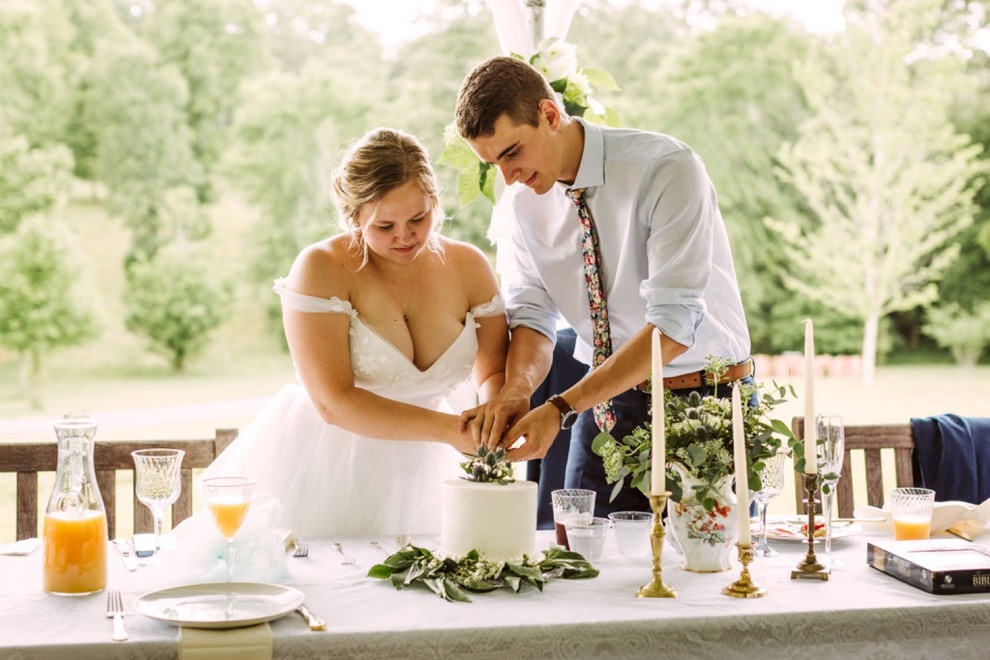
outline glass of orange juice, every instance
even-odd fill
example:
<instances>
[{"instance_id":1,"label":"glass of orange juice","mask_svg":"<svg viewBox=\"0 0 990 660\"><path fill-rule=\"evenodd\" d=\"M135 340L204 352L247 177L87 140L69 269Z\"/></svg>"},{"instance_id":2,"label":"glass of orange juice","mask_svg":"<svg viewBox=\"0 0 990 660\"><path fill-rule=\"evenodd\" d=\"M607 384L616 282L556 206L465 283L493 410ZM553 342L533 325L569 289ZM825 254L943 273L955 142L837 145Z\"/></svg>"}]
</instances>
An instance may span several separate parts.
<instances>
[{"instance_id":1,"label":"glass of orange juice","mask_svg":"<svg viewBox=\"0 0 990 660\"><path fill-rule=\"evenodd\" d=\"M215 477L203 480L203 486L206 493L208 506L219 531L225 540L224 557L227 570L227 580L231 581L233 577L234 539L247 514L255 481L248 477Z\"/></svg>"},{"instance_id":2,"label":"glass of orange juice","mask_svg":"<svg viewBox=\"0 0 990 660\"><path fill-rule=\"evenodd\" d=\"M893 520L895 540L927 540L930 535L932 512L934 501L935 491L922 488L896 488L891 491L890 506Z\"/></svg>"}]
</instances>

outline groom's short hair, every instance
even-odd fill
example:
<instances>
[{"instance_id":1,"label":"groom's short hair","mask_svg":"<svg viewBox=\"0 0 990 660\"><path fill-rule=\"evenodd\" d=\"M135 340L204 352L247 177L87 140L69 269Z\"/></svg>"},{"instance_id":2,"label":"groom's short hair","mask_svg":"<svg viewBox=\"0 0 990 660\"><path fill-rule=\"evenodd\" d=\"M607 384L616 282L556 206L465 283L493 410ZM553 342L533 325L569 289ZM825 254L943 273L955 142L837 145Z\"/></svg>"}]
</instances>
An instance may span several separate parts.
<instances>
[{"instance_id":1,"label":"groom's short hair","mask_svg":"<svg viewBox=\"0 0 990 660\"><path fill-rule=\"evenodd\" d=\"M554 92L543 75L531 65L515 57L497 56L478 64L465 78L459 91L454 120L462 138L469 140L493 134L495 123L503 113L516 123L538 127L539 104L544 99L555 100Z\"/></svg>"}]
</instances>

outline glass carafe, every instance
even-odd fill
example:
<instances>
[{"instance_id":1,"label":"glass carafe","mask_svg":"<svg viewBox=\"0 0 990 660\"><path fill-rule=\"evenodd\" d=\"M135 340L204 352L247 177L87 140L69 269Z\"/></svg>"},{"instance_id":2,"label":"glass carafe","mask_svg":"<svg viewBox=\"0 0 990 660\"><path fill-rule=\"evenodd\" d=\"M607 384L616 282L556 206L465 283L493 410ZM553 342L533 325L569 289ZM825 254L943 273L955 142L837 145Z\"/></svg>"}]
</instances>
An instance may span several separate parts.
<instances>
[{"instance_id":1,"label":"glass carafe","mask_svg":"<svg viewBox=\"0 0 990 660\"><path fill-rule=\"evenodd\" d=\"M94 464L94 438L98 424L96 420L82 417L57 420L54 425L58 441L58 457L56 479L46 510L44 524L44 589L48 592L64 595L80 595L98 592L105 589L107 581L107 552L108 536L106 512L96 479Z\"/></svg>"}]
</instances>

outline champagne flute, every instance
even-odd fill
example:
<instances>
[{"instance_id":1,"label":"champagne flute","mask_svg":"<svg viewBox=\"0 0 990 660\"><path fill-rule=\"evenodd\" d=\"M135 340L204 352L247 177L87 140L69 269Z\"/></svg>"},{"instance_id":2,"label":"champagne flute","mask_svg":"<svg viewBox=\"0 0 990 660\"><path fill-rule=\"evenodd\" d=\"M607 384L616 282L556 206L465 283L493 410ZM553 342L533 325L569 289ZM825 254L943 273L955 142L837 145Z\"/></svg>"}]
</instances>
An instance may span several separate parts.
<instances>
[{"instance_id":1,"label":"champagne flute","mask_svg":"<svg viewBox=\"0 0 990 660\"><path fill-rule=\"evenodd\" d=\"M841 415L836 414L818 414L816 418L817 435L819 447L818 467L823 497L823 509L826 527L825 540L825 559L830 566L840 566L844 563L832 557L831 552L832 530L832 514L835 495L835 487L840 477L843 468L844 454L844 428Z\"/></svg>"},{"instance_id":2,"label":"champagne flute","mask_svg":"<svg viewBox=\"0 0 990 660\"><path fill-rule=\"evenodd\" d=\"M761 524L761 532L759 540L754 550L755 556L771 557L776 556L780 553L770 547L767 540L767 512L769 501L781 492L784 485L785 471L784 467L786 458L789 454L788 450L781 448L772 456L763 460L764 465L760 472L761 489L753 494L753 498L758 507Z\"/></svg>"},{"instance_id":3,"label":"champagne flute","mask_svg":"<svg viewBox=\"0 0 990 660\"><path fill-rule=\"evenodd\" d=\"M155 554L160 550L165 510L177 500L181 492L180 471L181 463L185 453L183 450L157 448L131 451L135 465L135 490L138 500L150 509L153 517L154 528Z\"/></svg>"},{"instance_id":4,"label":"champagne flute","mask_svg":"<svg viewBox=\"0 0 990 660\"><path fill-rule=\"evenodd\" d=\"M208 505L218 529L225 540L224 553L228 582L233 579L234 538L241 526L247 514L255 481L247 477L215 477L202 480L206 492Z\"/></svg>"}]
</instances>

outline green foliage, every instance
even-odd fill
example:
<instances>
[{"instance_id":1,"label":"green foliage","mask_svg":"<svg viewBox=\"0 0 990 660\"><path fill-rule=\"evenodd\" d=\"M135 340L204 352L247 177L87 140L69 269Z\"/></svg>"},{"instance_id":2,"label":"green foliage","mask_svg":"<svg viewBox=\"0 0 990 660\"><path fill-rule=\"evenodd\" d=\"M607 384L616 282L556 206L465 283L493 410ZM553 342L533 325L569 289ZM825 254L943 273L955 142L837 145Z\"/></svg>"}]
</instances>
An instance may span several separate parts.
<instances>
[{"instance_id":1,"label":"green foliage","mask_svg":"<svg viewBox=\"0 0 990 660\"><path fill-rule=\"evenodd\" d=\"M169 251L163 251L152 260L135 262L128 271L124 299L126 310L125 322L127 329L145 336L151 349L168 357L175 371L182 371L187 361L195 356L203 349L211 332L225 320L231 301L230 287L226 284L217 282L210 274L207 268L195 259L178 257Z\"/></svg>"},{"instance_id":2,"label":"green foliage","mask_svg":"<svg viewBox=\"0 0 990 660\"><path fill-rule=\"evenodd\" d=\"M695 391L685 396L664 390L664 405L666 461L679 463L687 473L699 480L696 496L710 511L715 504L720 482L724 477L734 474L731 399L709 395L703 396ZM749 487L754 492L761 489L759 472L762 468L762 461L775 453L785 438L801 464L803 453L786 422L768 416L775 407L786 401L786 394L795 395L792 388L774 385L772 392L762 391L760 386L743 384L740 388L748 465ZM652 429L648 422L619 440L608 433L600 433L592 443L592 451L602 457L608 483L615 483L612 494L614 500L629 476L629 486L648 494L651 484ZM666 478L674 501L680 501L683 491L681 479L677 471L667 469ZM757 405L750 406L750 396L755 393L759 396Z\"/></svg>"},{"instance_id":3,"label":"green foliage","mask_svg":"<svg viewBox=\"0 0 990 660\"><path fill-rule=\"evenodd\" d=\"M17 352L22 360L22 388L27 390L36 405L40 400L39 383L43 357L55 349L79 344L96 334L96 318L92 290L85 285L86 279L72 240L72 232L67 224L39 216L33 216L22 221L16 233L4 236L0 244L0 344ZM31 363L28 367L25 362L30 356Z\"/></svg>"},{"instance_id":4,"label":"green foliage","mask_svg":"<svg viewBox=\"0 0 990 660\"><path fill-rule=\"evenodd\" d=\"M11 137L0 130L0 232L13 232L26 215L48 211L62 198L69 183L72 166L72 156L68 149L60 145L47 148L31 148L26 138L22 136Z\"/></svg>"},{"instance_id":5,"label":"green foliage","mask_svg":"<svg viewBox=\"0 0 990 660\"><path fill-rule=\"evenodd\" d=\"M459 559L436 556L425 548L408 545L370 569L367 576L390 581L398 591L409 585L422 584L446 601L471 602L465 591L481 593L507 588L516 593L527 584L540 590L552 578L579 579L596 577L600 572L579 554L554 547L543 552L543 558L537 561L524 555L519 562L490 561L480 556L475 549Z\"/></svg>"},{"instance_id":6,"label":"green foliage","mask_svg":"<svg viewBox=\"0 0 990 660\"><path fill-rule=\"evenodd\" d=\"M984 301L967 310L955 303L945 304L928 308L927 312L928 320L923 326L924 332L936 340L939 345L949 349L957 363L964 366L975 366L984 348L990 344L990 302Z\"/></svg>"},{"instance_id":7,"label":"green foliage","mask_svg":"<svg viewBox=\"0 0 990 660\"><path fill-rule=\"evenodd\" d=\"M854 16L847 31L797 70L813 116L802 125L798 140L780 149L780 177L802 194L813 220L791 215L769 219L767 225L785 243L790 259L778 269L788 289L839 313L854 316L863 322L864 381L873 376L879 319L892 312L928 304L937 297L936 281L959 253L953 239L974 219L974 187L986 168L975 159L980 150L967 136L957 133L947 119L950 91L959 78L959 61L950 56L929 59L916 57L919 34L926 33L917 22L938 19L930 0L887 3L891 10Z\"/></svg>"}]
</instances>

